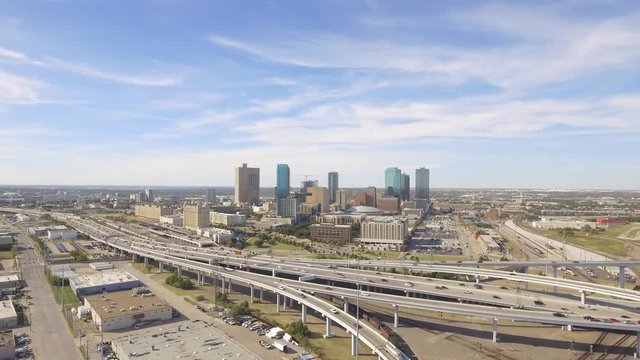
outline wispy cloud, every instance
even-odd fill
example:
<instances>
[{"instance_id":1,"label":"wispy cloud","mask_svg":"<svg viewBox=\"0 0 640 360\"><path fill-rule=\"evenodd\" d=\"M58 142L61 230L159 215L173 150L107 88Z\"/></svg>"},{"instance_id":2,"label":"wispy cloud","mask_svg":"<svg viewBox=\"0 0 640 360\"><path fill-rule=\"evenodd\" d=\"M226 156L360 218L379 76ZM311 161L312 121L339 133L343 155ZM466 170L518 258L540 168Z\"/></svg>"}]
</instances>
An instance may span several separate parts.
<instances>
[{"instance_id":1,"label":"wispy cloud","mask_svg":"<svg viewBox=\"0 0 640 360\"><path fill-rule=\"evenodd\" d=\"M38 91L47 85L39 81L15 75L10 74L6 72L0 72L0 104L35 104L43 102Z\"/></svg>"}]
</instances>

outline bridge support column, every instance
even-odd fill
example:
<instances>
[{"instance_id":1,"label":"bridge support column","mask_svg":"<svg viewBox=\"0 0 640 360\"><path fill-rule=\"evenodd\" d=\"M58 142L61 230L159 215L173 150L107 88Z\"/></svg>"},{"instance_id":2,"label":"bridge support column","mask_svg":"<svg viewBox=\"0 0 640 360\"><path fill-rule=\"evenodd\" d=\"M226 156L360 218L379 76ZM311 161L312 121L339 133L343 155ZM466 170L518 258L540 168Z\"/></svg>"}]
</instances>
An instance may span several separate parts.
<instances>
[{"instance_id":1,"label":"bridge support column","mask_svg":"<svg viewBox=\"0 0 640 360\"><path fill-rule=\"evenodd\" d=\"M260 293L259 297L260 301L264 301L263 300L264 289L262 288L260 288Z\"/></svg>"},{"instance_id":2,"label":"bridge support column","mask_svg":"<svg viewBox=\"0 0 640 360\"><path fill-rule=\"evenodd\" d=\"M479 275L475 275L475 280L476 284L479 284Z\"/></svg>"},{"instance_id":3,"label":"bridge support column","mask_svg":"<svg viewBox=\"0 0 640 360\"><path fill-rule=\"evenodd\" d=\"M572 330L572 325L570 324L568 325L567 326L567 331L571 332Z\"/></svg>"},{"instance_id":4,"label":"bridge support column","mask_svg":"<svg viewBox=\"0 0 640 360\"><path fill-rule=\"evenodd\" d=\"M398 327L399 313L399 307L397 304L393 304L394 314L394 327L396 328Z\"/></svg>"},{"instance_id":5,"label":"bridge support column","mask_svg":"<svg viewBox=\"0 0 640 360\"><path fill-rule=\"evenodd\" d=\"M254 288L253 284L250 284L250 303L253 303L254 301Z\"/></svg>"},{"instance_id":6,"label":"bridge support column","mask_svg":"<svg viewBox=\"0 0 640 360\"><path fill-rule=\"evenodd\" d=\"M493 330L493 342L497 342L497 325L498 323L497 318L493 318L492 320Z\"/></svg>"},{"instance_id":7,"label":"bridge support column","mask_svg":"<svg viewBox=\"0 0 640 360\"><path fill-rule=\"evenodd\" d=\"M553 274L554 278L557 278L558 267L557 266L553 266ZM557 285L554 285L553 288L553 292L555 295L558 291Z\"/></svg>"},{"instance_id":8,"label":"bridge support column","mask_svg":"<svg viewBox=\"0 0 640 360\"><path fill-rule=\"evenodd\" d=\"M225 281L224 277L221 277L221 290L223 294L225 291Z\"/></svg>"},{"instance_id":9,"label":"bridge support column","mask_svg":"<svg viewBox=\"0 0 640 360\"><path fill-rule=\"evenodd\" d=\"M352 356L356 356L357 353L358 355L358 340L355 334L352 334L351 337L351 354Z\"/></svg>"},{"instance_id":10,"label":"bridge support column","mask_svg":"<svg viewBox=\"0 0 640 360\"><path fill-rule=\"evenodd\" d=\"M347 299L344 299L343 310L346 313L348 313L349 304Z\"/></svg>"},{"instance_id":11,"label":"bridge support column","mask_svg":"<svg viewBox=\"0 0 640 360\"><path fill-rule=\"evenodd\" d=\"M202 281L201 276L202 278L202 275L199 271L197 274L197 285L200 286Z\"/></svg>"},{"instance_id":12,"label":"bridge support column","mask_svg":"<svg viewBox=\"0 0 640 360\"><path fill-rule=\"evenodd\" d=\"M144 267L146 268L149 264L149 259L148 257L144 257Z\"/></svg>"},{"instance_id":13,"label":"bridge support column","mask_svg":"<svg viewBox=\"0 0 640 360\"><path fill-rule=\"evenodd\" d=\"M276 293L276 312L279 312L280 310L280 294Z\"/></svg>"},{"instance_id":14,"label":"bridge support column","mask_svg":"<svg viewBox=\"0 0 640 360\"><path fill-rule=\"evenodd\" d=\"M637 356L640 356L640 331L638 332L637 333L636 348L636 352Z\"/></svg>"},{"instance_id":15,"label":"bridge support column","mask_svg":"<svg viewBox=\"0 0 640 360\"><path fill-rule=\"evenodd\" d=\"M326 338L330 338L334 336L331 329L332 324L331 323L331 319L328 317L326 317L326 332L324 336L322 337Z\"/></svg>"},{"instance_id":16,"label":"bridge support column","mask_svg":"<svg viewBox=\"0 0 640 360\"><path fill-rule=\"evenodd\" d=\"M133 253L135 254L132 254L132 262L135 263L137 262L137 254Z\"/></svg>"},{"instance_id":17,"label":"bridge support column","mask_svg":"<svg viewBox=\"0 0 640 360\"><path fill-rule=\"evenodd\" d=\"M286 310L287 306L287 297L283 295L282 297L283 299L282 303L283 309L284 310Z\"/></svg>"},{"instance_id":18,"label":"bridge support column","mask_svg":"<svg viewBox=\"0 0 640 360\"><path fill-rule=\"evenodd\" d=\"M580 290L581 303L583 306L586 302L586 294L584 290Z\"/></svg>"},{"instance_id":19,"label":"bridge support column","mask_svg":"<svg viewBox=\"0 0 640 360\"><path fill-rule=\"evenodd\" d=\"M227 279L228 285L228 291L230 294L231 290L231 279L229 279L231 278Z\"/></svg>"},{"instance_id":20,"label":"bridge support column","mask_svg":"<svg viewBox=\"0 0 640 360\"><path fill-rule=\"evenodd\" d=\"M301 319L303 323L306 323L307 309L307 308L305 304L302 304L301 307Z\"/></svg>"},{"instance_id":21,"label":"bridge support column","mask_svg":"<svg viewBox=\"0 0 640 360\"><path fill-rule=\"evenodd\" d=\"M163 272L164 264L162 261L159 261L159 272L161 273Z\"/></svg>"},{"instance_id":22,"label":"bridge support column","mask_svg":"<svg viewBox=\"0 0 640 360\"><path fill-rule=\"evenodd\" d=\"M182 267L178 265L176 269L177 270L177 274L178 276L182 276Z\"/></svg>"},{"instance_id":23,"label":"bridge support column","mask_svg":"<svg viewBox=\"0 0 640 360\"><path fill-rule=\"evenodd\" d=\"M626 288L625 287L625 266L620 266L619 269L619 287L622 289Z\"/></svg>"},{"instance_id":24,"label":"bridge support column","mask_svg":"<svg viewBox=\"0 0 640 360\"><path fill-rule=\"evenodd\" d=\"M277 275L277 270L273 269L272 272L272 277L276 277Z\"/></svg>"}]
</instances>

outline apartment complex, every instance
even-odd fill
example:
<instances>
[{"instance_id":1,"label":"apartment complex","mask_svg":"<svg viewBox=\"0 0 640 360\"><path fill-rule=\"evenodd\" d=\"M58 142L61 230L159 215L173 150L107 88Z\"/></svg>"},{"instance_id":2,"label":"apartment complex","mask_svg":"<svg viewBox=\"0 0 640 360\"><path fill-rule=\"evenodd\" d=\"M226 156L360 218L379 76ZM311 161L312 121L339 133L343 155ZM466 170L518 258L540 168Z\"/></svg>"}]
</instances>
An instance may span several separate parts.
<instances>
[{"instance_id":1,"label":"apartment complex","mask_svg":"<svg viewBox=\"0 0 640 360\"><path fill-rule=\"evenodd\" d=\"M361 234L360 243L369 248L400 250L400 249L408 235L408 222L406 218L385 216L368 217L361 225Z\"/></svg>"},{"instance_id":2,"label":"apartment complex","mask_svg":"<svg viewBox=\"0 0 640 360\"><path fill-rule=\"evenodd\" d=\"M210 212L209 215L210 223L215 224L222 224L228 226L243 226L246 221L246 216L243 214L231 214L216 212Z\"/></svg>"},{"instance_id":3,"label":"apartment complex","mask_svg":"<svg viewBox=\"0 0 640 360\"><path fill-rule=\"evenodd\" d=\"M310 238L312 241L329 242L337 242L346 243L350 241L351 237L351 225L338 225L331 223L322 223L320 224L312 224L310 227Z\"/></svg>"}]
</instances>

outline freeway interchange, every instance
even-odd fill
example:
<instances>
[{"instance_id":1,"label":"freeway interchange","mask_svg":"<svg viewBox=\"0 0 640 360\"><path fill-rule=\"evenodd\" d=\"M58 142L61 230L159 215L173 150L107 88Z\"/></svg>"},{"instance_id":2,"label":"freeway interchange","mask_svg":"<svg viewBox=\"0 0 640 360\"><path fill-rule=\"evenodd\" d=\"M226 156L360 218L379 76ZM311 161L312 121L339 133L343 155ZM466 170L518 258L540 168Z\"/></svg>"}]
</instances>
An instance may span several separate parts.
<instances>
[{"instance_id":1,"label":"freeway interchange","mask_svg":"<svg viewBox=\"0 0 640 360\"><path fill-rule=\"evenodd\" d=\"M244 254L240 257L228 249L220 247L204 248L154 241L140 234L136 235L120 231L116 225L60 214L56 216L81 232L116 249L141 258L146 263L150 260L157 261L160 266L171 266L178 270L192 271L198 275L198 281L204 281L204 276L245 284L251 287L252 298L255 290L273 292L285 300L301 303L303 321L309 308L318 311L326 318L327 327L326 336L331 336L331 323L336 323L352 334L352 353L358 349L355 334L380 358L388 359L402 358L402 353L364 321L357 330L356 319L347 312L347 304L357 298L391 307L394 311L394 326L398 324L398 308L403 307L489 318L493 323L493 338L496 339L498 320L508 320L564 326L570 329L574 327L632 332L640 336L638 303L640 295L634 291L564 279L468 266L464 264L415 263L407 261L374 260L361 263L331 260L296 259ZM384 271L392 267L406 267L416 271L455 274L468 277L471 281L457 281L389 273ZM575 295L548 293L525 290L529 283L565 288L574 291ZM492 285L479 281L485 279L502 279L512 282L508 285ZM344 311L336 309L327 297L345 303ZM589 298L587 303L587 294L599 294Z\"/></svg>"}]
</instances>

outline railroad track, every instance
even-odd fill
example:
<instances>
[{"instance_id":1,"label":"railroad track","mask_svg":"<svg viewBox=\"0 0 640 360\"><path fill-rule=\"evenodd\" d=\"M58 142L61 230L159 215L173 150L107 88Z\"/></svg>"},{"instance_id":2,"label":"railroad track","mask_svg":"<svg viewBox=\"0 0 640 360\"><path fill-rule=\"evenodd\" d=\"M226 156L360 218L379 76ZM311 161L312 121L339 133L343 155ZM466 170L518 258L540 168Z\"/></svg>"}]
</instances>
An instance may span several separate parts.
<instances>
[{"instance_id":1,"label":"railroad track","mask_svg":"<svg viewBox=\"0 0 640 360\"><path fill-rule=\"evenodd\" d=\"M488 358L499 360L520 360L495 350L485 347L478 347L477 343L463 339L460 335L452 334L451 336L447 336L446 339L453 342L474 352L479 353ZM424 328L424 325L413 319L403 317L401 321L402 322L410 325L421 331L434 335L442 334L441 332ZM365 307L369 311L387 316L393 317L393 314L389 310L384 307L369 304ZM411 316L423 318L423 315L414 314ZM425 318L424 321L431 321L431 318Z\"/></svg>"},{"instance_id":2,"label":"railroad track","mask_svg":"<svg viewBox=\"0 0 640 360\"><path fill-rule=\"evenodd\" d=\"M595 351L597 346L601 344L606 337L608 333L606 332L601 332L601 333L594 343L592 344L593 346L593 350ZM579 360L585 360L589 358L592 354L590 350L591 349L587 349L581 356L576 359Z\"/></svg>"}]
</instances>

